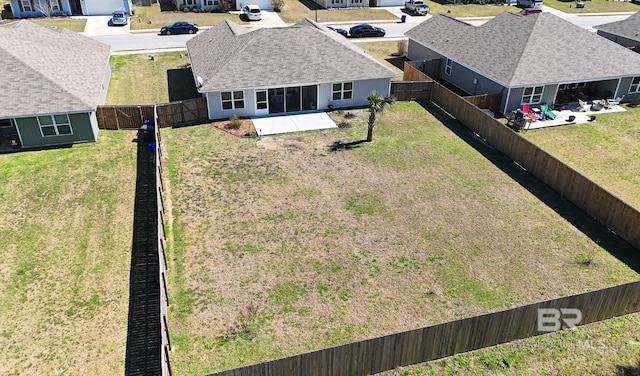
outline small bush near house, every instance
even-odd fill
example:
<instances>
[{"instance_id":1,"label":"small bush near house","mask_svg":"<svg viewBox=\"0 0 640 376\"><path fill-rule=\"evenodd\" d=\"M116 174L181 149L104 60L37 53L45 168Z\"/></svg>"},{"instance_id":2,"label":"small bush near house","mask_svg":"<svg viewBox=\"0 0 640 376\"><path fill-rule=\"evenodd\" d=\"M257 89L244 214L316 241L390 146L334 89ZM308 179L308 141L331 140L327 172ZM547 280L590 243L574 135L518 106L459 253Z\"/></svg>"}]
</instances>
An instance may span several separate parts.
<instances>
[{"instance_id":1,"label":"small bush near house","mask_svg":"<svg viewBox=\"0 0 640 376\"><path fill-rule=\"evenodd\" d=\"M285 4L285 1L283 0L272 0L272 2L273 10L276 12L281 12L281 11Z\"/></svg>"},{"instance_id":2,"label":"small bush near house","mask_svg":"<svg viewBox=\"0 0 640 376\"><path fill-rule=\"evenodd\" d=\"M242 123L238 116L239 115L233 114L229 119L230 122L226 125L226 128L229 129L238 129L241 127Z\"/></svg>"},{"instance_id":3,"label":"small bush near house","mask_svg":"<svg viewBox=\"0 0 640 376\"><path fill-rule=\"evenodd\" d=\"M401 40L397 42L397 55L400 56L405 56L407 52L408 45L408 41L406 40Z\"/></svg>"}]
</instances>

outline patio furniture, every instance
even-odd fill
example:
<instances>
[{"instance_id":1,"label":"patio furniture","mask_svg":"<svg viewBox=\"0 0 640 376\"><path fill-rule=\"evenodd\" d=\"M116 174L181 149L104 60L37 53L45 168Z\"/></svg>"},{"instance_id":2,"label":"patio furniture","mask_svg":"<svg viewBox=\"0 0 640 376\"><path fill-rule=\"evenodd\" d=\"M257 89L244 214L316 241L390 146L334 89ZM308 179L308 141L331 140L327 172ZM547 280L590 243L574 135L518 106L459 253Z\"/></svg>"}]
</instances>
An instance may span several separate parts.
<instances>
[{"instance_id":1,"label":"patio furniture","mask_svg":"<svg viewBox=\"0 0 640 376\"><path fill-rule=\"evenodd\" d=\"M590 111L599 111L603 109L605 107L598 101L594 101L592 105L590 107Z\"/></svg>"},{"instance_id":2,"label":"patio furniture","mask_svg":"<svg viewBox=\"0 0 640 376\"><path fill-rule=\"evenodd\" d=\"M540 108L541 110L548 119L553 120L558 116L550 109L548 104L543 102L543 103L540 104Z\"/></svg>"},{"instance_id":3,"label":"patio furniture","mask_svg":"<svg viewBox=\"0 0 640 376\"><path fill-rule=\"evenodd\" d=\"M614 106L619 105L619 104L624 98L624 94L622 97L618 97L614 99L607 99L606 101L609 107L613 107Z\"/></svg>"},{"instance_id":4,"label":"patio furniture","mask_svg":"<svg viewBox=\"0 0 640 376\"><path fill-rule=\"evenodd\" d=\"M531 110L530 105L531 104L525 103L521 104L522 110L532 121L536 121L539 120L538 116L536 116L534 112Z\"/></svg>"}]
</instances>

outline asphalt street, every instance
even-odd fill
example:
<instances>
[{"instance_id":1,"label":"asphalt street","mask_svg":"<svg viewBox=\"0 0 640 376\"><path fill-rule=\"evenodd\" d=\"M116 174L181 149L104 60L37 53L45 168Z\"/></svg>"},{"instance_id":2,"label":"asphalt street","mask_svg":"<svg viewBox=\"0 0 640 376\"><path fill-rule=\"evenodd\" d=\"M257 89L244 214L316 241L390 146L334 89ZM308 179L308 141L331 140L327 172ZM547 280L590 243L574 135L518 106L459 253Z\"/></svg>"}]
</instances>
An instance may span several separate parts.
<instances>
[{"instance_id":1,"label":"asphalt street","mask_svg":"<svg viewBox=\"0 0 640 376\"><path fill-rule=\"evenodd\" d=\"M127 28L116 29L112 26L106 26L106 22L93 20L91 31L85 29L85 34L95 39L111 46L113 54L151 52L156 51L179 50L186 48L186 42L194 35L173 35L167 36L159 35L157 29L149 32L131 31ZM593 30L593 26L621 20L626 18L631 14L586 14L578 15L561 12L545 6L544 11L549 11L585 29ZM430 17L416 16L407 15L406 23L396 22L371 23L385 29L387 33L384 39L397 39L404 38L404 33L414 26ZM255 22L251 24L251 28L281 26L285 25L274 12L268 21L261 23ZM481 25L491 18L471 18L462 20L476 26ZM350 23L332 23L331 25L346 29L364 21ZM399 16L403 14L401 8L397 7L389 11ZM353 39L354 42L369 40L378 38Z\"/></svg>"}]
</instances>

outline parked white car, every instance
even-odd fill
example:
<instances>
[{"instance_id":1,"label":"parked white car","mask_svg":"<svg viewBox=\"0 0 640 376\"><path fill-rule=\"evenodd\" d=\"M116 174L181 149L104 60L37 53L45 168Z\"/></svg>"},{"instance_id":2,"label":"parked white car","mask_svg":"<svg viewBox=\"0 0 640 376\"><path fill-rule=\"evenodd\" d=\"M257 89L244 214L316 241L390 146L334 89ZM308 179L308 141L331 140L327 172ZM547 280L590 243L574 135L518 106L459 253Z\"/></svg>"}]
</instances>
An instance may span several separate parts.
<instances>
[{"instance_id":1,"label":"parked white car","mask_svg":"<svg viewBox=\"0 0 640 376\"><path fill-rule=\"evenodd\" d=\"M244 13L249 20L252 21L254 20L257 21L261 20L261 10L258 5L252 4L244 7L243 10Z\"/></svg>"},{"instance_id":2,"label":"parked white car","mask_svg":"<svg viewBox=\"0 0 640 376\"><path fill-rule=\"evenodd\" d=\"M113 12L111 20L112 25L118 25L122 26L123 25L127 25L128 21L128 15L126 12L119 10L121 11L117 11Z\"/></svg>"}]
</instances>

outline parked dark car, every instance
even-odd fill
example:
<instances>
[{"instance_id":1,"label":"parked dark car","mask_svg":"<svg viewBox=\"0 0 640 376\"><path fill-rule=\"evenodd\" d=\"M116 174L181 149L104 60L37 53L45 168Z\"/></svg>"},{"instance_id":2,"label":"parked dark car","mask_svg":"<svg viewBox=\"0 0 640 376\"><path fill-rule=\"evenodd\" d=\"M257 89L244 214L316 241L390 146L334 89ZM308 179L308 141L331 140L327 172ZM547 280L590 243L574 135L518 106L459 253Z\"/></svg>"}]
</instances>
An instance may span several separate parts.
<instances>
[{"instance_id":1,"label":"parked dark car","mask_svg":"<svg viewBox=\"0 0 640 376\"><path fill-rule=\"evenodd\" d=\"M194 34L198 32L198 26L194 23L183 21L175 22L172 24L161 28L160 33L161 35L182 34Z\"/></svg>"},{"instance_id":2,"label":"parked dark car","mask_svg":"<svg viewBox=\"0 0 640 376\"><path fill-rule=\"evenodd\" d=\"M326 27L333 31L334 31L345 37L349 36L347 30L340 28L335 28L331 26L328 26Z\"/></svg>"},{"instance_id":3,"label":"parked dark car","mask_svg":"<svg viewBox=\"0 0 640 376\"><path fill-rule=\"evenodd\" d=\"M362 37L384 37L386 33L384 29L367 24L362 24L351 27L349 31L350 36L355 38Z\"/></svg>"}]
</instances>

